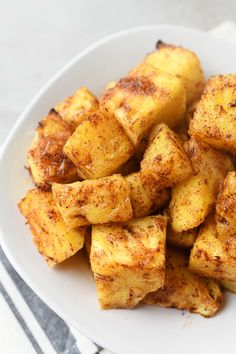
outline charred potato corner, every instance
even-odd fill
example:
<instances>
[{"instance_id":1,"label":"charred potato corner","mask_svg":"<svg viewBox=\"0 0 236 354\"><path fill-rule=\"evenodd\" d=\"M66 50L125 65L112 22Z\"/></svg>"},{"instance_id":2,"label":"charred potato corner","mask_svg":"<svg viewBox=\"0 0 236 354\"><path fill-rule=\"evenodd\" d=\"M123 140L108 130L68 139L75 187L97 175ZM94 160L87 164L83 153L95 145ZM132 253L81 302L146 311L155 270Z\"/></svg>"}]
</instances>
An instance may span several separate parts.
<instances>
[{"instance_id":1,"label":"charred potato corner","mask_svg":"<svg viewBox=\"0 0 236 354\"><path fill-rule=\"evenodd\" d=\"M35 246L50 266L55 266L84 248L88 256L101 309L130 308L143 304L184 309L210 318L220 309L225 289L236 294L236 172L234 163L236 152L236 74L215 75L206 81L197 55L188 49L159 41L155 50L121 78L108 84L98 99L86 86L60 100L38 124L28 154L28 168L35 185L18 204L19 209L30 229Z\"/></svg>"}]
</instances>

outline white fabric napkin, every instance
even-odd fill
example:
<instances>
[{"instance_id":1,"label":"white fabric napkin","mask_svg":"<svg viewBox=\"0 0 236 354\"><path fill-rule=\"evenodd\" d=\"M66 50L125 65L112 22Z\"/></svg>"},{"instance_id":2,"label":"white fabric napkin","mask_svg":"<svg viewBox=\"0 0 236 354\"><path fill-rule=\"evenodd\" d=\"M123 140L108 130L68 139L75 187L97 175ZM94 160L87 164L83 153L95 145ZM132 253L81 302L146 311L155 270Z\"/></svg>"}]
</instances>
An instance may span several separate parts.
<instances>
[{"instance_id":1,"label":"white fabric napkin","mask_svg":"<svg viewBox=\"0 0 236 354\"><path fill-rule=\"evenodd\" d=\"M31 354L38 353L55 354L56 352L50 341L37 321L14 282L0 261L0 331L1 335L0 348L0 353L9 354ZM76 341L76 345L79 352L83 354L93 354L97 353L106 354L111 354L110 352L104 349L100 349L91 341L77 330L69 326L72 333ZM225 22L210 31L210 33L216 36L227 40L236 42L236 24L229 22ZM6 127L0 127L0 133L6 131Z\"/></svg>"}]
</instances>

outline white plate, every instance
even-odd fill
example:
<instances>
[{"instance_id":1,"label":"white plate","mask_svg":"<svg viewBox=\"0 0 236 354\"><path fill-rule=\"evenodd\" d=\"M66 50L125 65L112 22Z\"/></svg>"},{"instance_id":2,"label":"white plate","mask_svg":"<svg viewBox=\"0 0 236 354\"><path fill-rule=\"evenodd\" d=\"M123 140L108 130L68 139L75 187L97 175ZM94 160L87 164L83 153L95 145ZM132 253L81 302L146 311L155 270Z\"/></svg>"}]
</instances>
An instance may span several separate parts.
<instances>
[{"instance_id":1,"label":"white plate","mask_svg":"<svg viewBox=\"0 0 236 354\"><path fill-rule=\"evenodd\" d=\"M98 95L107 83L122 76L141 60L147 52L152 51L158 38L168 42L181 45L194 50L199 56L207 76L212 74L236 72L236 48L230 44L199 31L171 26L150 26L132 29L119 33L99 42L80 54L54 77L37 95L21 116L6 142L0 162L0 206L1 244L9 259L18 272L29 285L56 313L96 342L116 353L129 354L179 353L184 354L196 354L223 353L227 346L227 353L235 353L234 345L235 327L236 297L226 294L227 301L223 311L211 319L207 319L172 309L163 309L156 307L141 306L133 310L120 310L100 311L98 304L95 289L89 268L82 255L77 255L55 269L50 269L38 253L32 243L29 231L18 211L16 204L32 184L24 168L26 161L26 153L37 123L48 111L56 103L82 85L86 85Z\"/></svg>"}]
</instances>

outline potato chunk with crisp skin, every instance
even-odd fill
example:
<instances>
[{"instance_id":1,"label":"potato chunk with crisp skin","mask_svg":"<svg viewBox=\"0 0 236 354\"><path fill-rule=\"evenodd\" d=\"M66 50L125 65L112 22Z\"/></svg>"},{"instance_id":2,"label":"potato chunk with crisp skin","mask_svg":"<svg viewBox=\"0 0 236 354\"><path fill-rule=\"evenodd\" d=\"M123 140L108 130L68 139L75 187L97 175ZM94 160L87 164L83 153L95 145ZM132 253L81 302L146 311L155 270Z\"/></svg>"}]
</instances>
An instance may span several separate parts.
<instances>
[{"instance_id":1,"label":"potato chunk with crisp skin","mask_svg":"<svg viewBox=\"0 0 236 354\"><path fill-rule=\"evenodd\" d=\"M223 189L219 195L217 200L216 207L216 226L217 232L219 237L226 241L230 237L236 237L236 213L235 215L236 209L236 172L229 172L225 179Z\"/></svg>"},{"instance_id":2,"label":"potato chunk with crisp skin","mask_svg":"<svg viewBox=\"0 0 236 354\"><path fill-rule=\"evenodd\" d=\"M171 131L163 122L155 128L155 132L151 132L150 141L141 164L141 180L148 185L155 185L159 190L163 190L165 188L173 186L192 175L192 169L190 161L183 147L182 143L172 130Z\"/></svg>"},{"instance_id":3,"label":"potato chunk with crisp skin","mask_svg":"<svg viewBox=\"0 0 236 354\"><path fill-rule=\"evenodd\" d=\"M72 162L68 158L63 151L64 145L72 133L71 127L63 121L61 117L52 109L47 116L40 122L38 127L36 130L28 155L28 160L29 170L36 185L41 187L50 186L53 182L64 183L69 183L78 180L78 176L76 168Z\"/></svg>"},{"instance_id":4,"label":"potato chunk with crisp skin","mask_svg":"<svg viewBox=\"0 0 236 354\"><path fill-rule=\"evenodd\" d=\"M74 163L78 168L80 176L85 179L85 178L90 179L108 176L117 171L134 153L134 148L124 131L115 118L105 112L99 111L92 115L80 124L64 146L64 150L66 154Z\"/></svg>"},{"instance_id":5,"label":"potato chunk with crisp skin","mask_svg":"<svg viewBox=\"0 0 236 354\"><path fill-rule=\"evenodd\" d=\"M96 225L92 227L92 241L90 257L91 266L94 276L100 305L102 309L115 308L131 308L138 304L148 292L156 290L164 285L165 269L165 249L166 227L166 218L159 215L157 216L151 216L133 220L124 224Z\"/></svg>"},{"instance_id":6,"label":"potato chunk with crisp skin","mask_svg":"<svg viewBox=\"0 0 236 354\"><path fill-rule=\"evenodd\" d=\"M167 260L165 284L163 288L149 294L144 298L143 302L152 305L158 305L164 307L174 307L178 309L182 309L199 314L205 317L212 317L219 309L223 299L223 295L218 284L214 280L201 277L190 272L188 268L188 256L182 250L171 248L167 250Z\"/></svg>"},{"instance_id":7,"label":"potato chunk with crisp skin","mask_svg":"<svg viewBox=\"0 0 236 354\"><path fill-rule=\"evenodd\" d=\"M55 111L58 112L65 122L69 123L73 127L74 131L78 125L83 121L92 113L98 110L99 106L99 103L96 97L85 87L81 87L80 89L75 92L72 96L68 97L63 101L59 103L55 106Z\"/></svg>"},{"instance_id":8,"label":"potato chunk with crisp skin","mask_svg":"<svg viewBox=\"0 0 236 354\"><path fill-rule=\"evenodd\" d=\"M197 235L197 230L196 228L186 231L178 232L174 231L172 227L171 226L171 222L169 210L168 208L164 208L163 215L167 217L168 221L167 232L167 243L174 246L184 248L188 248L192 247L196 239Z\"/></svg>"},{"instance_id":9,"label":"potato chunk with crisp skin","mask_svg":"<svg viewBox=\"0 0 236 354\"><path fill-rule=\"evenodd\" d=\"M236 281L232 282L234 281L223 280L221 282L220 280L220 285L225 289L231 292L236 294Z\"/></svg>"},{"instance_id":10,"label":"potato chunk with crisp skin","mask_svg":"<svg viewBox=\"0 0 236 354\"><path fill-rule=\"evenodd\" d=\"M100 104L113 114L117 120L122 126L132 142L137 147L141 141L141 139L147 135L151 127L156 123L164 122L172 127L178 124L184 117L186 110L186 90L181 80L174 76L154 68L146 64L141 64L135 68L125 77L118 81L116 85L105 93L100 100Z\"/></svg>"},{"instance_id":11,"label":"potato chunk with crisp skin","mask_svg":"<svg viewBox=\"0 0 236 354\"><path fill-rule=\"evenodd\" d=\"M160 209L166 205L169 200L170 195L169 190L166 189L162 191L158 191L156 188L151 185L145 185L141 179L140 172L136 172L129 175L125 177L125 179L130 188L131 202L133 210L134 217L138 217L145 216L158 209Z\"/></svg>"},{"instance_id":12,"label":"potato chunk with crisp skin","mask_svg":"<svg viewBox=\"0 0 236 354\"><path fill-rule=\"evenodd\" d=\"M163 43L162 41L158 41L157 46L157 50L152 53L147 55L144 62L154 67L167 72L180 78L184 81L187 91L187 105L191 104L194 100L198 99L202 93L205 82L203 73L200 62L196 54L188 49L169 44Z\"/></svg>"},{"instance_id":13,"label":"potato chunk with crisp skin","mask_svg":"<svg viewBox=\"0 0 236 354\"><path fill-rule=\"evenodd\" d=\"M48 191L43 191L39 189L31 189L18 205L21 213L25 217L33 236L33 240L38 250L42 255L50 266L54 265L61 262L70 257L83 247L84 243L85 229L81 228L74 230L68 227L63 220L54 202L52 193Z\"/></svg>"},{"instance_id":14,"label":"potato chunk with crisp skin","mask_svg":"<svg viewBox=\"0 0 236 354\"><path fill-rule=\"evenodd\" d=\"M196 136L216 148L232 152L234 154L236 154L236 74L230 74L224 75L215 76L209 79L208 83L194 114L193 118L190 122L189 132L191 136Z\"/></svg>"},{"instance_id":15,"label":"potato chunk with crisp skin","mask_svg":"<svg viewBox=\"0 0 236 354\"><path fill-rule=\"evenodd\" d=\"M120 175L115 175L111 176L93 180L87 180L70 184L53 184L52 188L54 199L65 222L73 228L91 224L101 224L111 222L124 222L130 220L133 215L130 197L130 189L124 178Z\"/></svg>"},{"instance_id":16,"label":"potato chunk with crisp skin","mask_svg":"<svg viewBox=\"0 0 236 354\"><path fill-rule=\"evenodd\" d=\"M172 222L172 227L174 231L179 232L186 231L194 228L200 225L213 208L216 202L217 195L226 175L228 171L233 169L233 164L230 158L225 153L215 150L207 144L197 139L191 138L186 145L186 149L191 160L192 165L196 174L190 177L172 188L172 198L170 204L170 214Z\"/></svg>"},{"instance_id":17,"label":"potato chunk with crisp skin","mask_svg":"<svg viewBox=\"0 0 236 354\"><path fill-rule=\"evenodd\" d=\"M197 238L192 249L190 256L190 262L189 264L190 270L201 275L208 277L214 278L219 280L223 280L236 281L236 248L235 242L227 243L218 237L216 229L216 225L215 220L213 216L209 216L205 222L201 227Z\"/></svg>"}]
</instances>

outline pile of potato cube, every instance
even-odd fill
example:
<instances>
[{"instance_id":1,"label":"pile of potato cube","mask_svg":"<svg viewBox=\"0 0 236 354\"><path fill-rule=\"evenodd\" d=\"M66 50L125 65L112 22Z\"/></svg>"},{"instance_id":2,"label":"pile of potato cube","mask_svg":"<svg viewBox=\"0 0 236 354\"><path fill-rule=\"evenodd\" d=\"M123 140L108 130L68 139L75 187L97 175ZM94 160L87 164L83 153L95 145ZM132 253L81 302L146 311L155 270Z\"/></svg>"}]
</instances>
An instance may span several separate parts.
<instances>
[{"instance_id":1,"label":"pile of potato cube","mask_svg":"<svg viewBox=\"0 0 236 354\"><path fill-rule=\"evenodd\" d=\"M155 51L145 57L144 61L117 82L111 82L98 100L87 88L81 88L72 96L57 104L39 124L28 154L28 166L36 187L29 191L19 204L20 211L24 215L31 230L35 244L50 266L66 260L84 247L88 254L101 308L131 308L142 303L189 310L207 317L213 316L220 307L223 296L221 286L236 293L236 173L234 169L234 156L236 152L236 74L217 75L205 82L200 62L195 53L189 50L158 41Z\"/></svg>"}]
</instances>

